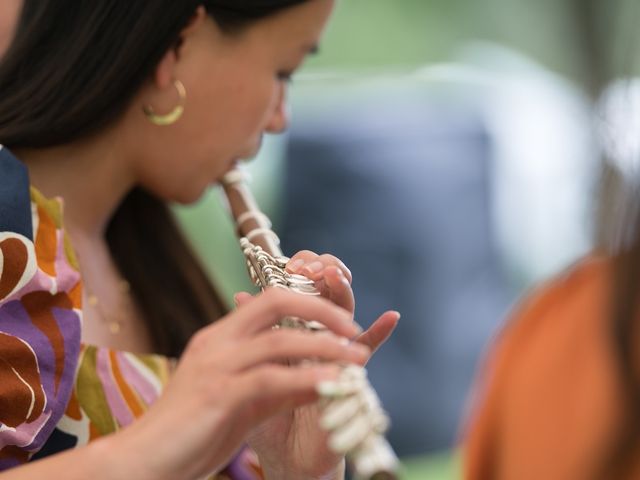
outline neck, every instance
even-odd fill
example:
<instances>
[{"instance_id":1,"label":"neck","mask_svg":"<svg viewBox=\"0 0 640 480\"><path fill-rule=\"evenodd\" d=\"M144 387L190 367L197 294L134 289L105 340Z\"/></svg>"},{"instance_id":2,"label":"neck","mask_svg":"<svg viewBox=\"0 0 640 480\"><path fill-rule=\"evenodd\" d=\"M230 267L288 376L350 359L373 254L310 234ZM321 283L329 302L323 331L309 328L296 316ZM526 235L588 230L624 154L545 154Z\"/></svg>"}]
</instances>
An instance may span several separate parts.
<instances>
[{"instance_id":1,"label":"neck","mask_svg":"<svg viewBox=\"0 0 640 480\"><path fill-rule=\"evenodd\" d=\"M120 203L135 184L133 171L127 165L126 158L115 139L104 136L72 144L42 149L19 149L15 153L28 167L31 183L47 197L61 197L64 202L65 227L75 241L96 240L103 240L107 224Z\"/></svg>"}]
</instances>

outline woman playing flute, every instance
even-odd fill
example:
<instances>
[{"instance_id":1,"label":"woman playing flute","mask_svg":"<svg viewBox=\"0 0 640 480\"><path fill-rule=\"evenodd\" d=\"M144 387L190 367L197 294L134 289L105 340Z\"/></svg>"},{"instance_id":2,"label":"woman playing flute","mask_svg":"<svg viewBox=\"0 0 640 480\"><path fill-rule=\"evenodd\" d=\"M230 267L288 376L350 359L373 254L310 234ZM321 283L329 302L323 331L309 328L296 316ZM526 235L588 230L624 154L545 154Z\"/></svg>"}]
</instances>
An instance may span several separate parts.
<instances>
[{"instance_id":1,"label":"woman playing flute","mask_svg":"<svg viewBox=\"0 0 640 480\"><path fill-rule=\"evenodd\" d=\"M0 472L0 478L195 479L212 475L235 479L335 479L344 477L344 458L329 451L315 411L318 383L336 377L341 363L364 364L396 325L398 313L386 312L363 334L353 322L354 303L349 270L335 257L307 252L296 253L288 267L316 281L324 299L271 290L255 297L239 295L240 307L229 314L175 225L168 203L192 204L240 159L254 156L264 133L279 133L287 128L286 94L288 82L307 54L315 52L335 0L119 0L96 2L64 0L24 0L12 41L0 61L0 268ZM323 323L332 334L318 335L270 327L287 314ZM319 358L324 363L284 365L288 359Z\"/></svg>"}]
</instances>

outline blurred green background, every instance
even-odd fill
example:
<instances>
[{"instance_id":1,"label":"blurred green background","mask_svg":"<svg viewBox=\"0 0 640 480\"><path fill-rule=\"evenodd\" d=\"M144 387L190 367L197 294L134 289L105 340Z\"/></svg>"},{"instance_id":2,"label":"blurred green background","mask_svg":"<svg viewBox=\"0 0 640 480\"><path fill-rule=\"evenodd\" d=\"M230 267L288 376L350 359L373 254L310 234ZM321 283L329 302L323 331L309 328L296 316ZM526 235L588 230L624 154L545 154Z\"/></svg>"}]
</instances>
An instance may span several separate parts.
<instances>
[{"instance_id":1,"label":"blurred green background","mask_svg":"<svg viewBox=\"0 0 640 480\"><path fill-rule=\"evenodd\" d=\"M637 37L636 30L640 15L636 0L353 0L339 0L337 10L322 47L322 54L308 63L308 69L341 69L365 71L369 69L385 68L398 69L430 63L448 61L460 47L472 41L482 40L502 44L520 51L554 71L568 77L578 84L588 86L594 76L603 75L611 70L628 71L640 59L640 48L619 48L620 45L635 45L629 37ZM594 65L594 61L606 62L608 65Z\"/></svg>"},{"instance_id":2,"label":"blurred green background","mask_svg":"<svg viewBox=\"0 0 640 480\"><path fill-rule=\"evenodd\" d=\"M573 28L570 13L572 0L540 0L535 2L519 0L343 0L338 2L338 8L323 45L322 55L308 63L311 68L334 68L357 69L375 67L404 67L448 60L458 47L472 40L479 39L507 44L527 52L557 70L573 75L580 70L580 60L574 57L569 59L558 45L566 45L571 39Z\"/></svg>"}]
</instances>

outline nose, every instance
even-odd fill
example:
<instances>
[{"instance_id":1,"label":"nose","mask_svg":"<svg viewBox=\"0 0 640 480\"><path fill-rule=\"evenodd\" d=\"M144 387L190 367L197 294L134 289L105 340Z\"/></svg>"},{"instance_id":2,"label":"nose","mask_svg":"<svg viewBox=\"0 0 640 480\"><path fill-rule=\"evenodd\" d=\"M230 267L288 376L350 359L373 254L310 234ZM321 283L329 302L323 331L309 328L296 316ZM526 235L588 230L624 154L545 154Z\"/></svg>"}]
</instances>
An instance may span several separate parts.
<instances>
[{"instance_id":1,"label":"nose","mask_svg":"<svg viewBox=\"0 0 640 480\"><path fill-rule=\"evenodd\" d=\"M287 84L282 84L279 89L277 96L275 107L265 128L266 133L276 134L284 132L288 128L289 122L289 115L287 97Z\"/></svg>"}]
</instances>

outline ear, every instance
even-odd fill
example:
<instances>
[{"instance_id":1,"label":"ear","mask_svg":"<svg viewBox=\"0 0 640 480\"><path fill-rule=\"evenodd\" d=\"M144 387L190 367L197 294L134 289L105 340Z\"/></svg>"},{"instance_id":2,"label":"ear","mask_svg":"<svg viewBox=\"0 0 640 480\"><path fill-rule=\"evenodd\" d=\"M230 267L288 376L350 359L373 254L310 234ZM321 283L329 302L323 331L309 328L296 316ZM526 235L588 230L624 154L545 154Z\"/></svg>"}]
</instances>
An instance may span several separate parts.
<instances>
[{"instance_id":1,"label":"ear","mask_svg":"<svg viewBox=\"0 0 640 480\"><path fill-rule=\"evenodd\" d=\"M155 86L160 89L164 89L170 87L175 79L175 70L185 44L202 26L207 18L207 14L204 6L198 6L188 23L181 32L177 44L168 50L157 65L154 77Z\"/></svg>"}]
</instances>

